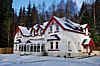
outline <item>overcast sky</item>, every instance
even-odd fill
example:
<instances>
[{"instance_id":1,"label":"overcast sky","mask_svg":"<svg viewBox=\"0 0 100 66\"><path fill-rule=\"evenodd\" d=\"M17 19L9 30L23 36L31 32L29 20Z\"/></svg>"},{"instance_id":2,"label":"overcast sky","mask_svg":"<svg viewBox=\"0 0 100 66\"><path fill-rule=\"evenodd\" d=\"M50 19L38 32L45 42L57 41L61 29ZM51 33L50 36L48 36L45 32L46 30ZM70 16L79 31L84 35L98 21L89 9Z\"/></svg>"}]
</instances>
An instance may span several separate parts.
<instances>
[{"instance_id":1,"label":"overcast sky","mask_svg":"<svg viewBox=\"0 0 100 66\"><path fill-rule=\"evenodd\" d=\"M45 1L46 7L48 8L54 1L54 0L13 0L13 7L14 9L17 13L18 14L20 7L26 6L25 7L26 9L29 3L29 1L31 2L31 6L32 5L35 3L37 7L40 3L41 5L43 1ZM83 0L73 0L76 1L78 8L79 10L82 4ZM61 1L59 0L55 0L55 3L56 4L57 4ZM68 0L63 0L66 2Z\"/></svg>"}]
</instances>

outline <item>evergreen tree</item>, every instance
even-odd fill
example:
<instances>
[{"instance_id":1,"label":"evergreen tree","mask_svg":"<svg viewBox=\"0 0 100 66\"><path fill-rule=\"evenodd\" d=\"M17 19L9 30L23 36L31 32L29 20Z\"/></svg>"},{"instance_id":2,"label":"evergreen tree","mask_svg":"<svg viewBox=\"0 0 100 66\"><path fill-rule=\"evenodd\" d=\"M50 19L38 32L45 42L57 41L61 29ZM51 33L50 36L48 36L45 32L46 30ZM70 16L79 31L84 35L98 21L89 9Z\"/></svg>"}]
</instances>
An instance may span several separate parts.
<instances>
[{"instance_id":1,"label":"evergreen tree","mask_svg":"<svg viewBox=\"0 0 100 66\"><path fill-rule=\"evenodd\" d=\"M94 42L95 42L96 46L100 46L99 41L100 43L100 39L99 36L96 32L96 29L94 23L93 12L90 11L93 11L88 8L90 8L88 3L83 3L84 6L82 6L80 14L81 14L80 18L81 16L81 24L85 24L88 23L90 27L90 31L92 35L89 37L93 38ZM92 8L92 5L91 6ZM85 6L87 7L84 7Z\"/></svg>"},{"instance_id":2,"label":"evergreen tree","mask_svg":"<svg viewBox=\"0 0 100 66\"><path fill-rule=\"evenodd\" d=\"M32 14L31 17L32 21L32 25L36 24L37 22L38 24L38 12L36 7L34 3L32 10Z\"/></svg>"},{"instance_id":3,"label":"evergreen tree","mask_svg":"<svg viewBox=\"0 0 100 66\"><path fill-rule=\"evenodd\" d=\"M56 5L55 4L55 0L54 0L51 6L53 7L51 7L52 13L53 16L57 16Z\"/></svg>"},{"instance_id":4,"label":"evergreen tree","mask_svg":"<svg viewBox=\"0 0 100 66\"><path fill-rule=\"evenodd\" d=\"M76 2L75 2L72 0L67 0L66 4L65 5L65 10L66 16L68 19L72 19L72 17L76 15L78 12Z\"/></svg>"},{"instance_id":5,"label":"evergreen tree","mask_svg":"<svg viewBox=\"0 0 100 66\"><path fill-rule=\"evenodd\" d=\"M61 0L59 4L58 3L57 13L58 17L64 17L64 7L65 9L64 4L64 0Z\"/></svg>"},{"instance_id":6,"label":"evergreen tree","mask_svg":"<svg viewBox=\"0 0 100 66\"><path fill-rule=\"evenodd\" d=\"M30 1L27 9L28 10L26 15L28 16L26 16L27 18L26 26L28 27L31 27L32 25L31 15L32 11L31 6L31 4Z\"/></svg>"},{"instance_id":7,"label":"evergreen tree","mask_svg":"<svg viewBox=\"0 0 100 66\"><path fill-rule=\"evenodd\" d=\"M14 26L13 27L14 22L13 18L14 20L13 15L14 17L14 10L12 8L12 2L14 1L10 0L0 0L0 6L1 4L0 9L0 37L2 37L0 41L0 47L9 47L13 46L13 28Z\"/></svg>"},{"instance_id":8,"label":"evergreen tree","mask_svg":"<svg viewBox=\"0 0 100 66\"><path fill-rule=\"evenodd\" d=\"M25 8L22 9L21 7L20 10L18 18L18 23L19 21L18 25L25 26Z\"/></svg>"}]
</instances>

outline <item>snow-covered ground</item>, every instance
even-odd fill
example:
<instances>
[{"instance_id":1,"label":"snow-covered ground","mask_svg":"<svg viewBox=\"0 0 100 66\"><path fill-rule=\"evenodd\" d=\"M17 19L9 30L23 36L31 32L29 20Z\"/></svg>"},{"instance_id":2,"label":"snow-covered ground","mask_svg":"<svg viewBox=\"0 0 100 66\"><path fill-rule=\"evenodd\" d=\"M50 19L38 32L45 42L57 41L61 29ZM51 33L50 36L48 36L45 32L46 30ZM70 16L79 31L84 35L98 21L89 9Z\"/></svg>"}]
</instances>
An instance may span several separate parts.
<instances>
[{"instance_id":1,"label":"snow-covered ground","mask_svg":"<svg viewBox=\"0 0 100 66\"><path fill-rule=\"evenodd\" d=\"M54 57L40 56L41 57L29 55L27 56L21 56L13 54L0 54L0 66L100 66L100 56L96 56L87 58L80 59L76 58L65 58L67 59L60 57Z\"/></svg>"}]
</instances>

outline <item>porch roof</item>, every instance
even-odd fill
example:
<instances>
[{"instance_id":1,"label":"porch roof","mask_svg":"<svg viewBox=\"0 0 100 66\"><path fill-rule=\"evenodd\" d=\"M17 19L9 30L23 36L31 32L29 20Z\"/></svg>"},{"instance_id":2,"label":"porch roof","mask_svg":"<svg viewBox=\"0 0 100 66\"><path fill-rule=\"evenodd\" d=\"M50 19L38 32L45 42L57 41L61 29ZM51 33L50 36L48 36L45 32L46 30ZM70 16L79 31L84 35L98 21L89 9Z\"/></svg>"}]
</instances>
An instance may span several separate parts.
<instances>
[{"instance_id":1,"label":"porch roof","mask_svg":"<svg viewBox=\"0 0 100 66\"><path fill-rule=\"evenodd\" d=\"M48 41L59 40L60 40L60 37L56 34L52 34L54 35L50 35L50 37L46 40Z\"/></svg>"},{"instance_id":2,"label":"porch roof","mask_svg":"<svg viewBox=\"0 0 100 66\"><path fill-rule=\"evenodd\" d=\"M84 39L82 43L83 46L87 46L85 45L90 46L95 46L94 42L92 38L87 38L89 39Z\"/></svg>"}]
</instances>

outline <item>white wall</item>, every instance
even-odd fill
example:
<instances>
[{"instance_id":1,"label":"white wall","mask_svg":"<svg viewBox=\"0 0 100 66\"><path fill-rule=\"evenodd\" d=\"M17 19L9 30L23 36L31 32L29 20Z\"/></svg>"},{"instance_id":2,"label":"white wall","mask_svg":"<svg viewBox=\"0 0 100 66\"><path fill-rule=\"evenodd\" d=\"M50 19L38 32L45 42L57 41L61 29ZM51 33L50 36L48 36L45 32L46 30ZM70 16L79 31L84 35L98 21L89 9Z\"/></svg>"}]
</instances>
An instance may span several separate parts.
<instances>
[{"instance_id":1,"label":"white wall","mask_svg":"<svg viewBox=\"0 0 100 66\"><path fill-rule=\"evenodd\" d=\"M51 55L54 54L54 55L58 53L58 54L65 53L66 54L66 53L81 53L78 50L81 50L81 52L83 51L83 46L81 45L82 44L82 42L84 40L84 38L89 38L89 36L86 36L82 34L76 33L75 32L70 32L70 31L64 30L61 27L60 28L59 32L56 33L54 33L54 30L53 33L48 34L48 32L50 32L50 26L47 29L45 33L46 51L48 52L48 54L51 54ZM60 51L48 51L50 49L50 43L51 41L47 42L47 38L50 37L50 35L52 35L52 34L57 34L62 39L60 41L58 41L59 49ZM70 48L72 51L68 51L68 41L70 41L71 42L71 48ZM54 44L56 41L53 41ZM53 27L53 30L55 27ZM79 43L80 45L78 45ZM56 53L54 54L54 53Z\"/></svg>"}]
</instances>

